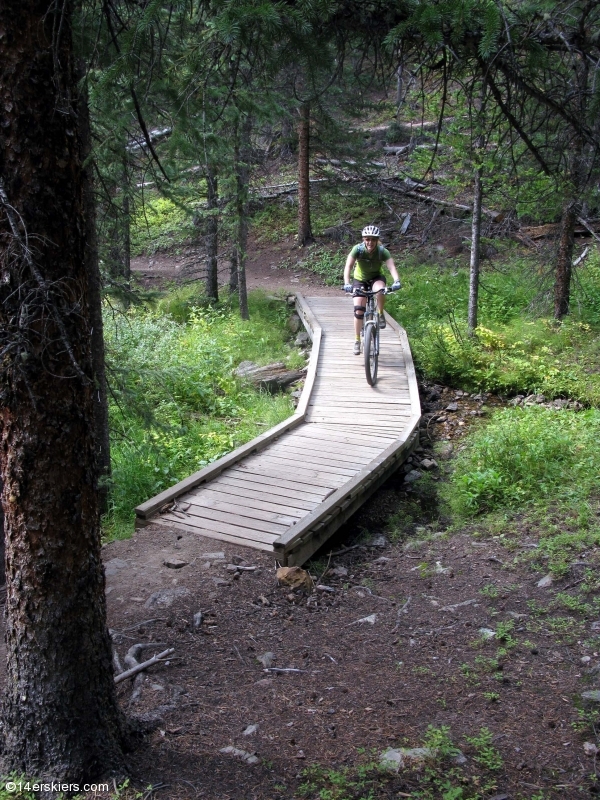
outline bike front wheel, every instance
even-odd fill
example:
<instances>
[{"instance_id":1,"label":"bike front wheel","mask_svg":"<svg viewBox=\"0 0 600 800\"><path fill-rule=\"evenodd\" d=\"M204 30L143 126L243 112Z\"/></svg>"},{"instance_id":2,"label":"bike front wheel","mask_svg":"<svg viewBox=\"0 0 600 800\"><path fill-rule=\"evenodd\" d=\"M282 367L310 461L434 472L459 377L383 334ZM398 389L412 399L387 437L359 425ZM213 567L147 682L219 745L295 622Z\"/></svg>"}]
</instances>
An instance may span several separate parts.
<instances>
[{"instance_id":1,"label":"bike front wheel","mask_svg":"<svg viewBox=\"0 0 600 800\"><path fill-rule=\"evenodd\" d=\"M366 326L364 337L364 354L366 378L369 385L374 386L376 382L377 378L379 348L379 331L377 323L373 323Z\"/></svg>"}]
</instances>

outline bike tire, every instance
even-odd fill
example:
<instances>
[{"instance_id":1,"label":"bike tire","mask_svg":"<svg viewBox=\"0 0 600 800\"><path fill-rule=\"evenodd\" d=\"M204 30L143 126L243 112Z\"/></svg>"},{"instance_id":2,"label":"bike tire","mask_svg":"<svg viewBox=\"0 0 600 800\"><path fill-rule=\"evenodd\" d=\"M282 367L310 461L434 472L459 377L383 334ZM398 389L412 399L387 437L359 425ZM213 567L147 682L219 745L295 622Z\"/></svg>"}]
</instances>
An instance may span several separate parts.
<instances>
[{"instance_id":1,"label":"bike tire","mask_svg":"<svg viewBox=\"0 0 600 800\"><path fill-rule=\"evenodd\" d=\"M379 331L377 323L366 324L364 336L364 352L365 370L367 382L370 386L375 386L377 378L379 347L378 345Z\"/></svg>"}]
</instances>

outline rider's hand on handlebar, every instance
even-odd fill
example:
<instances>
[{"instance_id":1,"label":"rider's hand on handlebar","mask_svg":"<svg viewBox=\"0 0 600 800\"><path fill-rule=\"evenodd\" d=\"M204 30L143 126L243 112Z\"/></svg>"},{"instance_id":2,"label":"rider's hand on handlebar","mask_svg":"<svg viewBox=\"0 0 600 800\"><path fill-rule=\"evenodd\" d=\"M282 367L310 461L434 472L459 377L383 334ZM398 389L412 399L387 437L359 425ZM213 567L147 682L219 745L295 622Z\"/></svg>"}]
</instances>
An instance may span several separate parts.
<instances>
[{"instance_id":1,"label":"rider's hand on handlebar","mask_svg":"<svg viewBox=\"0 0 600 800\"><path fill-rule=\"evenodd\" d=\"M348 293L351 293L353 290L353 285L351 284L344 284L343 286L343 290Z\"/></svg>"},{"instance_id":2,"label":"rider's hand on handlebar","mask_svg":"<svg viewBox=\"0 0 600 800\"><path fill-rule=\"evenodd\" d=\"M396 291L400 289L401 288L401 284L400 280L397 280L392 283L391 288L390 286L391 291Z\"/></svg>"}]
</instances>

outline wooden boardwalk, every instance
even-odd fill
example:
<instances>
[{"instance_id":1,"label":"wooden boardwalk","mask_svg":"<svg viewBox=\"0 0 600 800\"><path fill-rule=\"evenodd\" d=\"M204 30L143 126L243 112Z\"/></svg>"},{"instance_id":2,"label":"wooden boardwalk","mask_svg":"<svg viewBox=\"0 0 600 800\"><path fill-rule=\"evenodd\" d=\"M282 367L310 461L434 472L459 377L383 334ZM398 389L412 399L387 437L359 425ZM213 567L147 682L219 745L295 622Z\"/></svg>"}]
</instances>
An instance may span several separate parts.
<instances>
[{"instance_id":1,"label":"wooden boardwalk","mask_svg":"<svg viewBox=\"0 0 600 800\"><path fill-rule=\"evenodd\" d=\"M388 327L381 333L381 350L377 385L373 388L366 383L363 357L353 356L352 304L350 298L305 298L298 296L296 307L313 342L306 383L296 412L291 418L136 508L136 527L156 523L195 532L203 536L272 552L282 565L301 564L315 552L403 462L417 442L420 406L411 353L404 330L387 314Z\"/></svg>"}]
</instances>

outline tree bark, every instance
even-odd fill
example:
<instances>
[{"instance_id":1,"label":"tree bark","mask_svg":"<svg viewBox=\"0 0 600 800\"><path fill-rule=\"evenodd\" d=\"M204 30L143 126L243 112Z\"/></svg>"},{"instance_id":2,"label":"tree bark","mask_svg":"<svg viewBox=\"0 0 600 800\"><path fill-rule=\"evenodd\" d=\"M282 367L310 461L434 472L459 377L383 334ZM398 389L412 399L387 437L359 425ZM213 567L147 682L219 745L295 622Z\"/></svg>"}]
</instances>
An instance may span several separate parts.
<instances>
[{"instance_id":1,"label":"tree bark","mask_svg":"<svg viewBox=\"0 0 600 800\"><path fill-rule=\"evenodd\" d=\"M84 87L79 95L78 114L78 128L80 140L80 149L83 162L83 193L85 213L85 224L86 244L85 248L86 266L89 284L89 299L91 330L91 349L94 373L94 414L96 426L97 453L99 476L99 505L101 514L108 510L108 483L111 472L108 402L102 310L102 283L100 274L96 222L96 207L93 182L92 155L92 140L87 91ZM77 82L81 83L84 76L83 65L79 65Z\"/></svg>"},{"instance_id":2,"label":"tree bark","mask_svg":"<svg viewBox=\"0 0 600 800\"><path fill-rule=\"evenodd\" d=\"M236 214L236 238L235 249L237 257L237 282L238 286L240 315L242 319L249 319L246 277L247 242L248 236L248 200L249 178L249 144L252 121L250 116L246 115L242 123L236 122L235 135L235 150L234 154L236 181L236 198L235 202Z\"/></svg>"},{"instance_id":3,"label":"tree bark","mask_svg":"<svg viewBox=\"0 0 600 800\"><path fill-rule=\"evenodd\" d=\"M310 150L310 107L308 103L303 103L299 110L298 137L299 141L298 156L298 245L302 247L314 241L311 227L310 206L309 154Z\"/></svg>"},{"instance_id":4,"label":"tree bark","mask_svg":"<svg viewBox=\"0 0 600 800\"><path fill-rule=\"evenodd\" d=\"M92 318L86 234L85 192L77 114L77 92L72 48L69 3L46 0L4 0L0 8L0 286L0 465L6 537L7 592L6 613L7 678L2 710L3 736L1 771L82 782L109 770L123 770L123 727L115 696L101 560L94 405L95 376L91 342Z\"/></svg>"},{"instance_id":5,"label":"tree bark","mask_svg":"<svg viewBox=\"0 0 600 800\"><path fill-rule=\"evenodd\" d=\"M559 320L564 318L569 312L570 300L570 289L572 273L572 261L574 245L574 235L576 222L579 211L579 207L574 200L570 200L563 209L560 227L560 236L556 264L554 290L554 317Z\"/></svg>"},{"instance_id":6,"label":"tree bark","mask_svg":"<svg viewBox=\"0 0 600 800\"><path fill-rule=\"evenodd\" d=\"M206 244L207 264L206 289L206 294L210 303L218 303L218 218L217 214L218 210L218 189L217 176L212 168L208 168L206 173L207 187L207 204L208 210Z\"/></svg>"},{"instance_id":7,"label":"tree bark","mask_svg":"<svg viewBox=\"0 0 600 800\"><path fill-rule=\"evenodd\" d=\"M475 170L474 193L470 263L469 301L468 306L468 325L469 335L473 335L478 323L478 299L480 264L480 248L482 213L482 200L483 196L482 181L482 168L480 167Z\"/></svg>"},{"instance_id":8,"label":"tree bark","mask_svg":"<svg viewBox=\"0 0 600 800\"><path fill-rule=\"evenodd\" d=\"M234 244L232 251L230 262L229 283L229 291L230 295L235 294L238 290L238 262L237 249Z\"/></svg>"}]
</instances>

